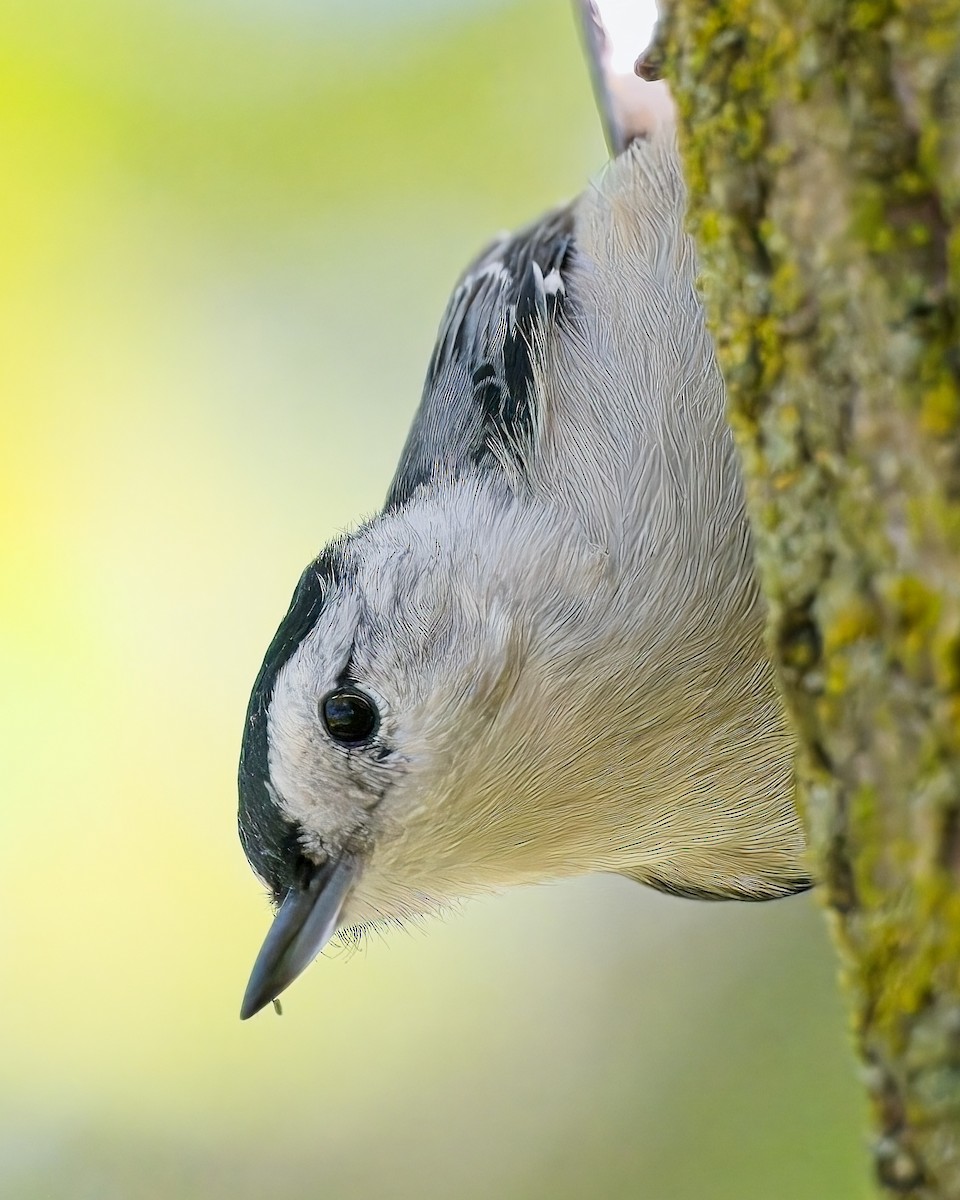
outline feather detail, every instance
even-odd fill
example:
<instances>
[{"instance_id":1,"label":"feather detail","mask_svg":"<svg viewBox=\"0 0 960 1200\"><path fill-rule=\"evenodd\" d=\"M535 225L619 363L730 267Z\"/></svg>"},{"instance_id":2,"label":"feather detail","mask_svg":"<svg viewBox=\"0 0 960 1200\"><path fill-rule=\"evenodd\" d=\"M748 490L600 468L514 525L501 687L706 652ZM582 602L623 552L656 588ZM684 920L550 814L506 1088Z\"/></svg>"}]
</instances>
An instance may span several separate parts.
<instances>
[{"instance_id":1,"label":"feather detail","mask_svg":"<svg viewBox=\"0 0 960 1200\"><path fill-rule=\"evenodd\" d=\"M459 281L442 320L419 407L386 502L387 511L404 504L420 488L491 469L503 471L514 490L521 488L538 416L539 398L536 387L536 356L549 339L570 302L566 280L574 253L573 212L563 207L518 233L498 239L474 261Z\"/></svg>"}]
</instances>

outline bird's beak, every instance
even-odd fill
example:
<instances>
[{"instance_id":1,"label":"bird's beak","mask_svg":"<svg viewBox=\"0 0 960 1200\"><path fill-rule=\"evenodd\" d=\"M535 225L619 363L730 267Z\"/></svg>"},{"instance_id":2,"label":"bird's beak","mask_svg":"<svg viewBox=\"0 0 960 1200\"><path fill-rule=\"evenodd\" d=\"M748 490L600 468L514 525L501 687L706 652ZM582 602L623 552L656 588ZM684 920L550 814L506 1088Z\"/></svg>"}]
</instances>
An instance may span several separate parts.
<instances>
[{"instance_id":1,"label":"bird's beak","mask_svg":"<svg viewBox=\"0 0 960 1200\"><path fill-rule=\"evenodd\" d=\"M298 977L319 953L335 932L346 900L358 873L358 863L351 855L345 855L313 869L289 890L264 941L252 971L243 1000L240 1015L242 1020L249 1018L273 1000Z\"/></svg>"}]
</instances>

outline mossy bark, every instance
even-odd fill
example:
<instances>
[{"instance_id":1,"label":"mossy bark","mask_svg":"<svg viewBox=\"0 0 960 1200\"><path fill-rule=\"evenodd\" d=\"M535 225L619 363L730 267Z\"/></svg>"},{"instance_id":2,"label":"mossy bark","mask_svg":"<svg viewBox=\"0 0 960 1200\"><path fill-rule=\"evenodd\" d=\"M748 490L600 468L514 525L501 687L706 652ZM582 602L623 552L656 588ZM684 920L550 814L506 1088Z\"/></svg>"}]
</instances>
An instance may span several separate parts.
<instances>
[{"instance_id":1,"label":"mossy bark","mask_svg":"<svg viewBox=\"0 0 960 1200\"><path fill-rule=\"evenodd\" d=\"M884 1193L926 1200L960 1198L960 345L957 338L960 256L960 0L791 4L769 0L668 0L655 51L677 102L705 295L745 466L761 571L769 606L769 637L799 737L799 795L823 899L831 915L876 1127L872 1153Z\"/></svg>"}]
</instances>

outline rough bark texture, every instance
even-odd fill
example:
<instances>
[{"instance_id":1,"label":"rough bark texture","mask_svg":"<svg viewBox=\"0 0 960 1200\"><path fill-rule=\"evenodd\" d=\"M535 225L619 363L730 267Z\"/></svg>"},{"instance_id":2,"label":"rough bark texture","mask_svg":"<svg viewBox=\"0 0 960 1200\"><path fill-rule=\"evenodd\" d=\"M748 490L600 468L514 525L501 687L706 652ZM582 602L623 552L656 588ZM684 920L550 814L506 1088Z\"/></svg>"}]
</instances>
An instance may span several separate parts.
<instances>
[{"instance_id":1,"label":"rough bark texture","mask_svg":"<svg viewBox=\"0 0 960 1200\"><path fill-rule=\"evenodd\" d=\"M795 4L741 0L670 0L655 52L677 99L705 292L749 483L751 510L770 613L769 634L800 740L800 802L840 954L876 1127L872 1154L884 1193L926 1200L960 1198L960 347L957 337L960 266L960 0Z\"/></svg>"}]
</instances>

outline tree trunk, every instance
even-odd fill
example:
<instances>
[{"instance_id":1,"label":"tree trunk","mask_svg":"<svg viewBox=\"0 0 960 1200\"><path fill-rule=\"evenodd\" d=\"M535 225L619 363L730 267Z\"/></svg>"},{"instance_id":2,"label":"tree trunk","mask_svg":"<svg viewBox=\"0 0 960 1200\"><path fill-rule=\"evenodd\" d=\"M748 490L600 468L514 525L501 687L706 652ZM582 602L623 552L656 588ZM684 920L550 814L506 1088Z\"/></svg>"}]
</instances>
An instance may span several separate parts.
<instances>
[{"instance_id":1,"label":"tree trunk","mask_svg":"<svg viewBox=\"0 0 960 1200\"><path fill-rule=\"evenodd\" d=\"M728 387L731 417L744 460L760 567L769 606L769 637L799 738L799 794L822 898L831 916L876 1128L872 1153L884 1193L924 1200L960 1198L960 346L957 339L960 250L960 0L790 4L768 0L670 0L654 51L677 101L705 297Z\"/></svg>"}]
</instances>

